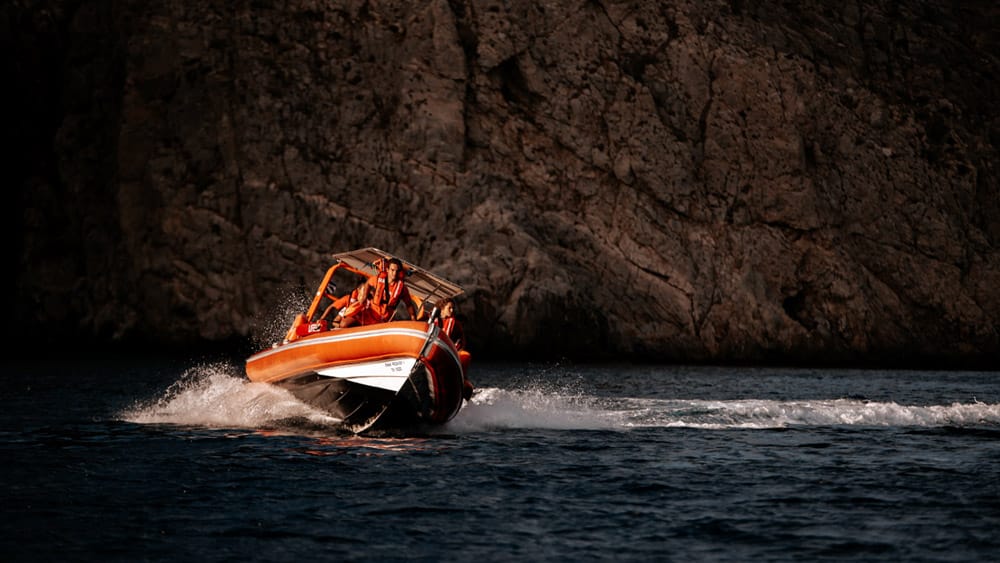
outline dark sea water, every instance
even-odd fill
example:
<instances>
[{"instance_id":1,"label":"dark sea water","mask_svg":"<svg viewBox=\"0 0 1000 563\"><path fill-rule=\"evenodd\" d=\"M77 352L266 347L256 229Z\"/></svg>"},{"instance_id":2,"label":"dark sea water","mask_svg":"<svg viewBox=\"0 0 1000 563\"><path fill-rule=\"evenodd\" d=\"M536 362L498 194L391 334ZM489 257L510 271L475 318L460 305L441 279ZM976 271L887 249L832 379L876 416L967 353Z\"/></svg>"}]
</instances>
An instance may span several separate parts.
<instances>
[{"instance_id":1,"label":"dark sea water","mask_svg":"<svg viewBox=\"0 0 1000 563\"><path fill-rule=\"evenodd\" d=\"M243 380L242 365L122 361L6 366L0 400L1 503L0 561L577 561L600 560L631 561L995 561L1000 553L1000 372L936 372L655 366L474 365L472 376L480 391L451 424L428 435L355 437L339 431L336 422L276 389Z\"/></svg>"}]
</instances>

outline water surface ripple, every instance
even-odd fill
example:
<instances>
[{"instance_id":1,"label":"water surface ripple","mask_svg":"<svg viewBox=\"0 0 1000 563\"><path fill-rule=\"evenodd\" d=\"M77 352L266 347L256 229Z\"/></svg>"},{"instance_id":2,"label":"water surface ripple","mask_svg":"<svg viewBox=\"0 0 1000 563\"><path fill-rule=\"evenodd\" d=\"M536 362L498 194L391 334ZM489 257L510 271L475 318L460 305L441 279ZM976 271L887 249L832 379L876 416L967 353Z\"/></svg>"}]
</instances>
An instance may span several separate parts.
<instances>
[{"instance_id":1,"label":"water surface ripple","mask_svg":"<svg viewBox=\"0 0 1000 563\"><path fill-rule=\"evenodd\" d=\"M3 485L0 557L3 561L72 560L331 561L624 560L649 561L734 560L986 561L1000 550L1000 373L635 366L475 365L476 396L449 426L414 435L388 434L360 437L341 431L336 420L269 386L245 381L238 366L66 362L58 364L6 366L0 430Z\"/></svg>"}]
</instances>

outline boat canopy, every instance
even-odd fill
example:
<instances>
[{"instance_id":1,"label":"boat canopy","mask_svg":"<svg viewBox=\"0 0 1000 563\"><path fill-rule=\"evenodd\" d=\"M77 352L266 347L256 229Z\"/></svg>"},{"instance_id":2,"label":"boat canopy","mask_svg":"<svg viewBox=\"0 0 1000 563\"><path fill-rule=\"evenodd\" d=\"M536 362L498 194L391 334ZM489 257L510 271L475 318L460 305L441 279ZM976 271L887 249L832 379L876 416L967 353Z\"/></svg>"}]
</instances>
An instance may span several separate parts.
<instances>
[{"instance_id":1,"label":"boat canopy","mask_svg":"<svg viewBox=\"0 0 1000 563\"><path fill-rule=\"evenodd\" d=\"M378 261L396 258L400 260L404 266L406 286L412 296L421 302L429 301L431 303L443 298L454 298L465 292L462 287L385 251L372 247L334 254L333 259L344 263L354 269L372 275L378 275L379 271Z\"/></svg>"},{"instance_id":2,"label":"boat canopy","mask_svg":"<svg viewBox=\"0 0 1000 563\"><path fill-rule=\"evenodd\" d=\"M392 258L398 258L403 265L406 286L418 310L417 317L421 318L426 314L434 314L432 309L439 300L446 298L453 298L465 293L463 289L458 285L380 249L370 247L332 255L334 263L327 271L307 311L296 316L284 339L286 343L304 335L327 330L327 324L337 312L349 305L352 294L350 290L345 293L338 290L334 277L338 272L347 272L352 275L368 278L369 282L379 275L385 262Z\"/></svg>"}]
</instances>

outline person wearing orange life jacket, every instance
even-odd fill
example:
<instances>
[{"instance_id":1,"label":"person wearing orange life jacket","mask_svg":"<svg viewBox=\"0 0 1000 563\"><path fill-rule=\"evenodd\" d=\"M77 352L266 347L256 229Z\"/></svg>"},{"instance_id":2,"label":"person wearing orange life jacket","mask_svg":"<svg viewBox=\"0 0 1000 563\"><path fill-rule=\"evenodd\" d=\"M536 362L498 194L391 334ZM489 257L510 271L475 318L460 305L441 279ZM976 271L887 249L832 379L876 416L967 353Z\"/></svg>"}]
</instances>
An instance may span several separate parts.
<instances>
[{"instance_id":1,"label":"person wearing orange life jacket","mask_svg":"<svg viewBox=\"0 0 1000 563\"><path fill-rule=\"evenodd\" d=\"M417 320L416 305L405 284L402 262L396 258L391 258L375 279L371 305L374 312L381 322L390 322L394 318L398 304L403 303L411 320Z\"/></svg>"},{"instance_id":2,"label":"person wearing orange life jacket","mask_svg":"<svg viewBox=\"0 0 1000 563\"><path fill-rule=\"evenodd\" d=\"M331 324L337 328L347 328L353 326L373 324L381 321L381 316L375 313L371 306L370 294L371 288L366 281L352 292L348 305L341 310Z\"/></svg>"},{"instance_id":3,"label":"person wearing orange life jacket","mask_svg":"<svg viewBox=\"0 0 1000 563\"><path fill-rule=\"evenodd\" d=\"M450 298L445 298L438 302L437 307L439 312L439 316L435 321L442 331L451 339L457 350L463 350L465 343L465 337L461 324L454 315L455 313L455 307L454 300Z\"/></svg>"},{"instance_id":4,"label":"person wearing orange life jacket","mask_svg":"<svg viewBox=\"0 0 1000 563\"><path fill-rule=\"evenodd\" d=\"M433 321L439 326L441 331L448 336L458 351L460 360L465 378L464 382L463 397L470 401L475 387L468 378L468 372L471 361L471 354L465 348L466 339L461 324L455 316L455 304L452 298L443 298L436 305L440 315Z\"/></svg>"}]
</instances>

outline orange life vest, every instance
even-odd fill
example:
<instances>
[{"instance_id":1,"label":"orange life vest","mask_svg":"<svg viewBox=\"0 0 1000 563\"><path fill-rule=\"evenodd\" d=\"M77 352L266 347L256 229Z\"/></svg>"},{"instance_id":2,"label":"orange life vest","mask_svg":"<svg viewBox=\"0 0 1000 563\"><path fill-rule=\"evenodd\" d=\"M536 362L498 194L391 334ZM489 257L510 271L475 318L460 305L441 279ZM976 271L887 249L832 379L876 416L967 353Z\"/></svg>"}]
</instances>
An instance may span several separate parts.
<instances>
[{"instance_id":1,"label":"orange life vest","mask_svg":"<svg viewBox=\"0 0 1000 563\"><path fill-rule=\"evenodd\" d=\"M371 303L375 313L384 322L391 320L394 315L397 306L402 298L410 299L409 293L402 278L402 271L400 274L400 279L394 284L390 284L387 279L388 273L383 271L377 277L374 291L374 295Z\"/></svg>"},{"instance_id":2,"label":"orange life vest","mask_svg":"<svg viewBox=\"0 0 1000 563\"><path fill-rule=\"evenodd\" d=\"M460 324L454 316L443 319L437 319L437 323L443 333L445 333L452 341L456 348L460 350L464 347L464 334Z\"/></svg>"}]
</instances>

